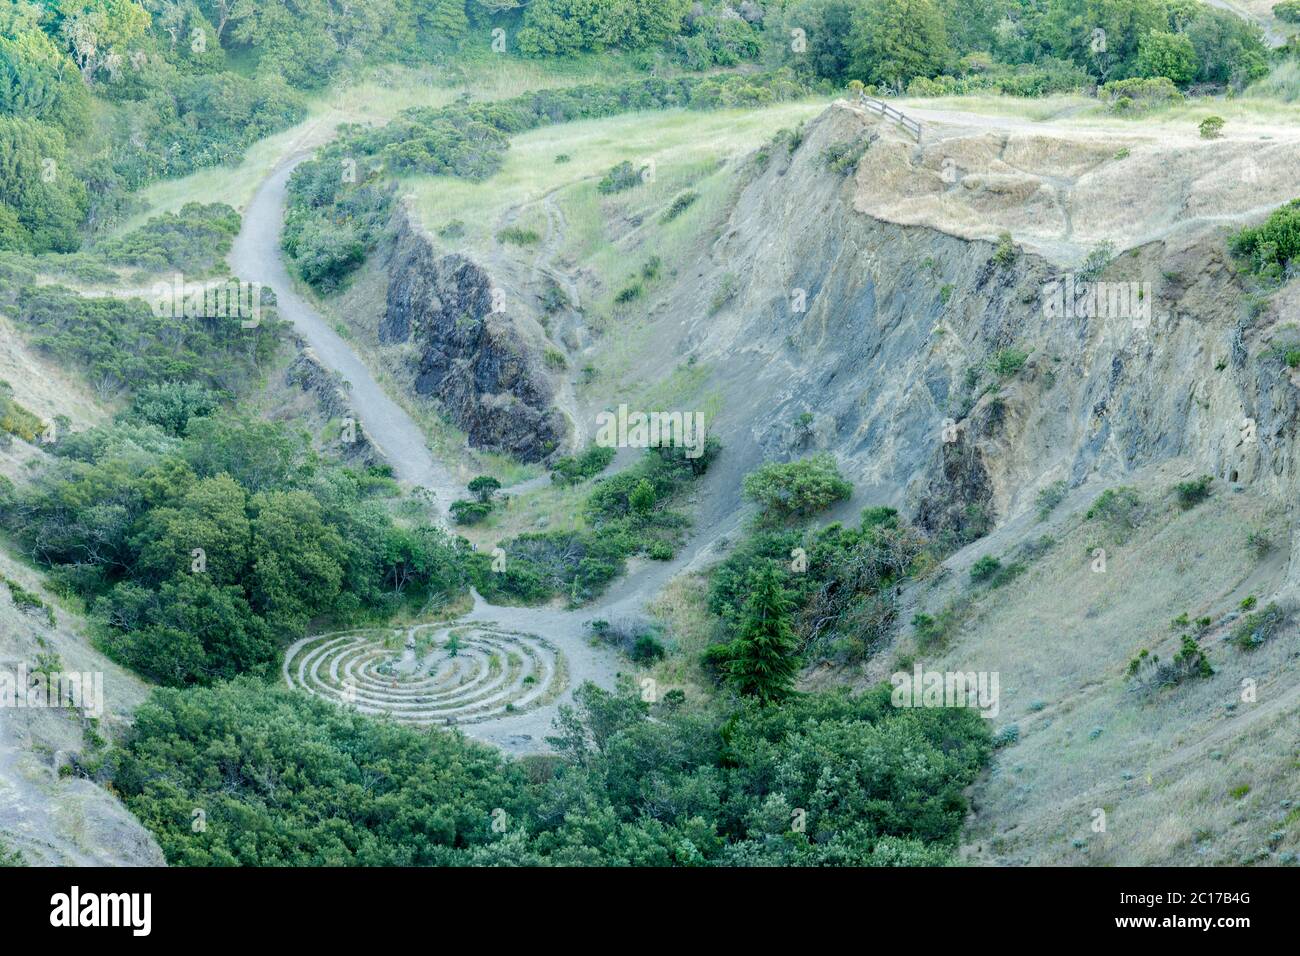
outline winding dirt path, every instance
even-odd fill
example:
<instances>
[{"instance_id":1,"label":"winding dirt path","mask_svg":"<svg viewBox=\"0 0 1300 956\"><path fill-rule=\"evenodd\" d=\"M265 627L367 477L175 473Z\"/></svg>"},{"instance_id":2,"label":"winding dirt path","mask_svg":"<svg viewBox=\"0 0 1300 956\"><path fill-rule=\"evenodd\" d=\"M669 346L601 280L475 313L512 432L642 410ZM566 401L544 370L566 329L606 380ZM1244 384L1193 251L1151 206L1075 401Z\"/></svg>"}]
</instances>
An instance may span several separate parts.
<instances>
[{"instance_id":1,"label":"winding dirt path","mask_svg":"<svg viewBox=\"0 0 1300 956\"><path fill-rule=\"evenodd\" d=\"M504 713L461 725L467 734L516 753L542 751L558 707L572 700L572 690L585 681L611 687L624 663L614 650L591 644L586 623L597 618L613 619L638 614L670 579L707 553L710 543L735 515L721 488L728 476L720 474L701 488L699 532L672 562L651 562L614 583L599 602L575 611L555 608L495 606L475 593L473 611L442 628L475 625L538 638L552 646L563 663L564 688L524 713ZM432 489L438 497L440 520L446 525L446 505L463 491L449 469L433 457L416 422L383 391L366 364L295 289L279 251L288 182L294 168L308 156L306 149L287 157L258 189L243 215L242 228L230 254L231 271L242 280L259 282L275 291L280 317L290 321L324 365L347 380L356 415L402 481ZM545 475L506 492L515 493L550 480ZM394 667L400 665L403 653L397 649L389 656ZM304 642L320 641L326 635L315 635ZM289 654L302 653L302 641ZM379 654L374 666L385 663Z\"/></svg>"},{"instance_id":2,"label":"winding dirt path","mask_svg":"<svg viewBox=\"0 0 1300 956\"><path fill-rule=\"evenodd\" d=\"M229 257L233 272L244 281L261 283L275 292L280 318L290 321L325 366L341 375L348 384L350 399L365 431L401 480L433 490L441 516L459 493L459 484L447 469L434 459L417 424L384 392L369 370L341 336L296 291L279 252L288 182L294 168L308 157L305 151L283 162L259 188L244 213L243 224Z\"/></svg>"}]
</instances>

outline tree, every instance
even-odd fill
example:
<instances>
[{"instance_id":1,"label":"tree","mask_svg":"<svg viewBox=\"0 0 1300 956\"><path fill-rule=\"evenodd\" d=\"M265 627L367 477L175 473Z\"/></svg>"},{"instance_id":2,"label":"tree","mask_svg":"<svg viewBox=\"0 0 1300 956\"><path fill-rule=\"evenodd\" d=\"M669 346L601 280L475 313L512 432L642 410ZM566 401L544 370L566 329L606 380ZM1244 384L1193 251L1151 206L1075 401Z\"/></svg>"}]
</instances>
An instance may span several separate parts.
<instances>
[{"instance_id":1,"label":"tree","mask_svg":"<svg viewBox=\"0 0 1300 956\"><path fill-rule=\"evenodd\" d=\"M629 496L629 505L634 513L640 515L649 514L654 508L656 501L656 495L654 487L648 480L642 479L636 485Z\"/></svg>"},{"instance_id":2,"label":"tree","mask_svg":"<svg viewBox=\"0 0 1300 956\"><path fill-rule=\"evenodd\" d=\"M78 228L84 215L87 199L85 187L70 168L62 132L57 128L34 120L0 115L0 210L7 206L10 212L0 212L0 247L15 246L24 241L29 252L74 252L80 244Z\"/></svg>"},{"instance_id":3,"label":"tree","mask_svg":"<svg viewBox=\"0 0 1300 956\"><path fill-rule=\"evenodd\" d=\"M853 24L851 40L853 58L851 72L866 83L902 88L914 77L933 77L941 71L951 56L942 12L933 0L874 0Z\"/></svg>"},{"instance_id":4,"label":"tree","mask_svg":"<svg viewBox=\"0 0 1300 956\"><path fill-rule=\"evenodd\" d=\"M248 583L253 605L280 634L299 636L312 616L332 609L343 577L343 542L337 530L324 522L321 506L312 496L302 491L272 491L255 495L250 504L253 512L251 548L253 567Z\"/></svg>"},{"instance_id":5,"label":"tree","mask_svg":"<svg viewBox=\"0 0 1300 956\"><path fill-rule=\"evenodd\" d=\"M455 45L465 38L469 30L469 22L466 10L465 0L433 0L433 7L428 24L430 30L439 44Z\"/></svg>"},{"instance_id":6,"label":"tree","mask_svg":"<svg viewBox=\"0 0 1300 956\"><path fill-rule=\"evenodd\" d=\"M84 126L89 116L89 96L78 72L72 63L45 34L38 30L27 30L10 39L0 34L0 113L30 118L57 125L67 134Z\"/></svg>"},{"instance_id":7,"label":"tree","mask_svg":"<svg viewBox=\"0 0 1300 956\"><path fill-rule=\"evenodd\" d=\"M148 514L136 543L139 553L137 572L146 580L160 581L181 574L202 574L221 585L241 582L249 563L250 526L246 513L246 497L243 489L226 474L197 481L175 507L158 508Z\"/></svg>"},{"instance_id":8,"label":"tree","mask_svg":"<svg viewBox=\"0 0 1300 956\"><path fill-rule=\"evenodd\" d=\"M612 47L633 50L660 43L680 31L682 21L690 5L689 0L535 0L527 6L518 40L520 51L529 56L569 56L588 51L597 51Z\"/></svg>"},{"instance_id":9,"label":"tree","mask_svg":"<svg viewBox=\"0 0 1300 956\"><path fill-rule=\"evenodd\" d=\"M796 69L808 69L816 76L841 81L848 75L852 60L851 36L854 20L862 15L868 0L797 0L785 9L784 36L790 37L793 30L802 30L807 44L807 50L792 57Z\"/></svg>"},{"instance_id":10,"label":"tree","mask_svg":"<svg viewBox=\"0 0 1300 956\"><path fill-rule=\"evenodd\" d=\"M1198 64L1197 82L1229 84L1239 89L1267 74L1269 53L1260 27L1223 10L1217 10L1202 6L1201 11L1187 26L1186 33L1194 47Z\"/></svg>"},{"instance_id":11,"label":"tree","mask_svg":"<svg viewBox=\"0 0 1300 956\"><path fill-rule=\"evenodd\" d=\"M135 0L61 0L57 7L62 17L61 31L76 64L89 84L102 69L113 75L122 69L122 61L132 43L142 37L149 28L151 19L147 11Z\"/></svg>"},{"instance_id":12,"label":"tree","mask_svg":"<svg viewBox=\"0 0 1300 956\"><path fill-rule=\"evenodd\" d=\"M750 573L746 582L748 596L743 606L737 637L728 644L725 672L729 680L741 694L756 697L765 704L780 701L792 693L799 668L796 641L789 622L791 603L776 569L769 566L757 568Z\"/></svg>"},{"instance_id":13,"label":"tree","mask_svg":"<svg viewBox=\"0 0 1300 956\"><path fill-rule=\"evenodd\" d=\"M1197 72L1196 54L1192 41L1186 35L1155 31L1150 31L1140 42L1137 69L1140 75L1146 77L1166 77L1181 87L1193 81Z\"/></svg>"},{"instance_id":14,"label":"tree","mask_svg":"<svg viewBox=\"0 0 1300 956\"><path fill-rule=\"evenodd\" d=\"M491 501L494 495L503 486L496 478L489 476L477 476L469 482L467 489L474 494L479 502L485 504Z\"/></svg>"},{"instance_id":15,"label":"tree","mask_svg":"<svg viewBox=\"0 0 1300 956\"><path fill-rule=\"evenodd\" d=\"M172 382L148 384L136 397L131 413L133 419L157 425L170 435L177 437L183 436L191 419L206 417L217 409L218 403L216 394L200 382Z\"/></svg>"},{"instance_id":16,"label":"tree","mask_svg":"<svg viewBox=\"0 0 1300 956\"><path fill-rule=\"evenodd\" d=\"M1165 0L1052 0L1040 25L1043 39L1051 54L1073 60L1104 80L1122 79L1135 75L1140 41L1151 32L1169 30L1169 20Z\"/></svg>"}]
</instances>

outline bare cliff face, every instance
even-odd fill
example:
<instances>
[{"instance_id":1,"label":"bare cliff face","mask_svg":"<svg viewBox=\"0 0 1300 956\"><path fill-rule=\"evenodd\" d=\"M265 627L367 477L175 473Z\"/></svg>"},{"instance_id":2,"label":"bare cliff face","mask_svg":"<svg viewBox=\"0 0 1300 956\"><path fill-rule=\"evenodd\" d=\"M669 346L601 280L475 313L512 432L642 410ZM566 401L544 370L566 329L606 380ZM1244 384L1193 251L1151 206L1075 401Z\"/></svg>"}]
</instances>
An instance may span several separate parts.
<instances>
[{"instance_id":1,"label":"bare cliff face","mask_svg":"<svg viewBox=\"0 0 1300 956\"><path fill-rule=\"evenodd\" d=\"M1029 506L1040 488L1059 479L1074 487L1094 478L1114 482L1142 467L1178 458L1197 471L1280 495L1293 491L1297 480L1296 417L1300 404L1278 347L1287 345L1287 296L1254 306L1225 249L1228 226L1200 221L1098 260L1090 273L1014 246L951 235L933 226L893 223L860 211L859 194L878 191L876 157L888 157L895 178L900 152L909 155L916 175L942 184L939 157L898 143L896 129L840 103L808 126L797 149L775 148L750 176L699 271L676 288L660 312L675 319L691 316L678 334L663 330L680 355L707 362L726 398L715 430L734 435L728 447L755 445L763 457L786 458L831 449L870 498L903 506L927 529L968 539ZM852 175L829 168L828 150L875 136ZM720 310L704 316L700 306L728 284L737 290Z\"/></svg>"},{"instance_id":2,"label":"bare cliff face","mask_svg":"<svg viewBox=\"0 0 1300 956\"><path fill-rule=\"evenodd\" d=\"M492 280L482 268L459 254L440 255L420 228L403 215L390 260L386 309L378 331L383 344L410 343L414 348L415 391L438 401L451 420L468 434L472 446L504 452L526 461L540 460L564 443L567 429L563 416L553 407L553 390L539 368L540 357L531 353L506 313L494 310Z\"/></svg>"}]
</instances>

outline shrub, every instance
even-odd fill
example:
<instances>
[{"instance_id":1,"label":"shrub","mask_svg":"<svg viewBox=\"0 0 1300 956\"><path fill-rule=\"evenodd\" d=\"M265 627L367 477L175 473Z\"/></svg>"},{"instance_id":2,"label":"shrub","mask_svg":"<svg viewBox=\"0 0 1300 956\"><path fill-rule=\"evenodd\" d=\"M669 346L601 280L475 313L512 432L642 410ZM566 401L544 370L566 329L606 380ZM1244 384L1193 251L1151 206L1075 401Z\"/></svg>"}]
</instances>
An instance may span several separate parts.
<instances>
[{"instance_id":1,"label":"shrub","mask_svg":"<svg viewBox=\"0 0 1300 956\"><path fill-rule=\"evenodd\" d=\"M1102 492L1085 514L1086 520L1102 522L1121 535L1126 534L1136 528L1146 516L1146 507L1136 490L1125 485Z\"/></svg>"},{"instance_id":2,"label":"shrub","mask_svg":"<svg viewBox=\"0 0 1300 956\"><path fill-rule=\"evenodd\" d=\"M497 234L498 242L523 246L535 244L541 240L539 233L532 229L513 226L501 230Z\"/></svg>"},{"instance_id":3,"label":"shrub","mask_svg":"<svg viewBox=\"0 0 1300 956\"><path fill-rule=\"evenodd\" d=\"M492 513L492 504L477 501L465 500L457 500L452 503L449 508L450 515L457 524L472 525L480 523Z\"/></svg>"},{"instance_id":4,"label":"shrub","mask_svg":"<svg viewBox=\"0 0 1300 956\"><path fill-rule=\"evenodd\" d=\"M1287 621L1288 615L1284 610L1274 603L1270 603L1261 610L1245 615L1235 627L1228 641L1243 650L1251 650L1263 644L1273 637Z\"/></svg>"},{"instance_id":5,"label":"shrub","mask_svg":"<svg viewBox=\"0 0 1300 956\"><path fill-rule=\"evenodd\" d=\"M1210 116L1203 120L1199 125L1199 131L1202 138L1207 139L1216 139L1221 137L1225 122L1224 118L1217 116Z\"/></svg>"},{"instance_id":6,"label":"shrub","mask_svg":"<svg viewBox=\"0 0 1300 956\"><path fill-rule=\"evenodd\" d=\"M656 637L650 634L643 634L637 638L630 655L633 661L643 665L649 664L661 659L666 655L666 648Z\"/></svg>"},{"instance_id":7,"label":"shrub","mask_svg":"<svg viewBox=\"0 0 1300 956\"><path fill-rule=\"evenodd\" d=\"M1174 488L1179 506L1184 510L1189 510L1209 498L1213 478L1208 475L1203 475L1196 479L1178 483Z\"/></svg>"},{"instance_id":8,"label":"shrub","mask_svg":"<svg viewBox=\"0 0 1300 956\"><path fill-rule=\"evenodd\" d=\"M970 607L969 598L957 600L948 605L936 615L921 612L913 616L912 623L918 648L922 651L942 649L966 618Z\"/></svg>"},{"instance_id":9,"label":"shrub","mask_svg":"<svg viewBox=\"0 0 1300 956\"><path fill-rule=\"evenodd\" d=\"M1192 678L1207 678L1213 675L1214 671L1196 640L1188 635L1182 635L1180 642L1180 648L1172 662L1161 663L1158 655L1151 654L1147 649L1143 649L1129 663L1126 674L1136 688L1149 692L1176 685Z\"/></svg>"},{"instance_id":10,"label":"shrub","mask_svg":"<svg viewBox=\"0 0 1300 956\"><path fill-rule=\"evenodd\" d=\"M1280 277L1289 264L1300 257L1300 199L1296 199L1272 212L1267 220L1259 226L1244 228L1230 239L1229 246L1234 255L1249 259L1251 269L1255 274Z\"/></svg>"},{"instance_id":11,"label":"shrub","mask_svg":"<svg viewBox=\"0 0 1300 956\"><path fill-rule=\"evenodd\" d=\"M1245 542L1247 547L1257 559L1264 558L1274 547L1272 531L1267 528L1260 527L1253 529L1247 533Z\"/></svg>"},{"instance_id":12,"label":"shrub","mask_svg":"<svg viewBox=\"0 0 1300 956\"><path fill-rule=\"evenodd\" d=\"M821 155L822 164L829 170L838 173L849 174L855 171L861 158L869 148L871 144L870 139L864 138L860 140L836 143L824 149Z\"/></svg>"},{"instance_id":13,"label":"shrub","mask_svg":"<svg viewBox=\"0 0 1300 956\"><path fill-rule=\"evenodd\" d=\"M644 167L640 170L636 169L630 161L624 161L609 169L596 186L598 192L605 195L613 194L631 189L641 184L643 180Z\"/></svg>"},{"instance_id":14,"label":"shrub","mask_svg":"<svg viewBox=\"0 0 1300 956\"><path fill-rule=\"evenodd\" d=\"M1098 91L1099 96L1106 101L1110 110L1117 113L1133 113L1149 111L1182 102L1184 98L1171 79L1161 76L1146 78L1133 78L1105 83Z\"/></svg>"},{"instance_id":15,"label":"shrub","mask_svg":"<svg viewBox=\"0 0 1300 956\"><path fill-rule=\"evenodd\" d=\"M661 223L665 224L674 220L687 210L698 200L699 196L695 191L687 190L676 197L661 217Z\"/></svg>"},{"instance_id":16,"label":"shrub","mask_svg":"<svg viewBox=\"0 0 1300 956\"><path fill-rule=\"evenodd\" d=\"M1300 24L1300 0L1282 0L1272 7L1272 13L1278 19L1288 23Z\"/></svg>"},{"instance_id":17,"label":"shrub","mask_svg":"<svg viewBox=\"0 0 1300 956\"><path fill-rule=\"evenodd\" d=\"M813 457L783 464L771 463L763 466L745 477L742 484L743 496L759 505L760 521L781 521L809 516L839 501L848 500L853 492L853 485L843 478L833 457L829 454L821 454Z\"/></svg>"},{"instance_id":18,"label":"shrub","mask_svg":"<svg viewBox=\"0 0 1300 956\"><path fill-rule=\"evenodd\" d=\"M1045 520L1065 498L1068 492L1068 483L1064 480L1057 480L1040 490L1036 499L1039 521Z\"/></svg>"},{"instance_id":19,"label":"shrub","mask_svg":"<svg viewBox=\"0 0 1300 956\"><path fill-rule=\"evenodd\" d=\"M1000 560L992 555L985 555L974 562L970 569L970 578L973 583L982 583L991 579L1002 567Z\"/></svg>"},{"instance_id":20,"label":"shrub","mask_svg":"<svg viewBox=\"0 0 1300 956\"><path fill-rule=\"evenodd\" d=\"M1010 724L1000 729L993 739L993 747L1000 749L1015 743L1019 740L1020 734L1020 727L1016 724Z\"/></svg>"},{"instance_id":21,"label":"shrub","mask_svg":"<svg viewBox=\"0 0 1300 956\"><path fill-rule=\"evenodd\" d=\"M624 305L636 300L642 296L644 292L644 287L643 283L639 281L635 281L622 289L615 295L614 300L617 304Z\"/></svg>"},{"instance_id":22,"label":"shrub","mask_svg":"<svg viewBox=\"0 0 1300 956\"><path fill-rule=\"evenodd\" d=\"M1114 258L1114 245L1106 239L1099 243L1089 252L1084 261L1076 271L1076 277L1085 281L1093 281L1099 278Z\"/></svg>"},{"instance_id":23,"label":"shrub","mask_svg":"<svg viewBox=\"0 0 1300 956\"><path fill-rule=\"evenodd\" d=\"M562 457L555 459L551 467L552 471L551 476L553 483L561 485L572 485L594 476L605 470L613 460L616 454L615 449L593 445L576 457Z\"/></svg>"},{"instance_id":24,"label":"shrub","mask_svg":"<svg viewBox=\"0 0 1300 956\"><path fill-rule=\"evenodd\" d=\"M1005 379L1015 375L1020 371L1029 357L1029 353L1023 350L1014 348L1006 348L998 351L988 360L988 368L1001 379Z\"/></svg>"},{"instance_id":25,"label":"shrub","mask_svg":"<svg viewBox=\"0 0 1300 956\"><path fill-rule=\"evenodd\" d=\"M639 664L650 664L666 656L668 650L658 636L659 626L639 619L628 618L613 621L598 619L589 623L594 638L600 642L614 647Z\"/></svg>"},{"instance_id":26,"label":"shrub","mask_svg":"<svg viewBox=\"0 0 1300 956\"><path fill-rule=\"evenodd\" d=\"M717 313L735 297L739 290L739 279L735 274L728 272L722 276L718 287L710 304L710 315Z\"/></svg>"},{"instance_id":27,"label":"shrub","mask_svg":"<svg viewBox=\"0 0 1300 956\"><path fill-rule=\"evenodd\" d=\"M1016 259L1017 253L1013 239L1010 233L1004 231L999 235L992 261L1000 267L1010 266Z\"/></svg>"}]
</instances>

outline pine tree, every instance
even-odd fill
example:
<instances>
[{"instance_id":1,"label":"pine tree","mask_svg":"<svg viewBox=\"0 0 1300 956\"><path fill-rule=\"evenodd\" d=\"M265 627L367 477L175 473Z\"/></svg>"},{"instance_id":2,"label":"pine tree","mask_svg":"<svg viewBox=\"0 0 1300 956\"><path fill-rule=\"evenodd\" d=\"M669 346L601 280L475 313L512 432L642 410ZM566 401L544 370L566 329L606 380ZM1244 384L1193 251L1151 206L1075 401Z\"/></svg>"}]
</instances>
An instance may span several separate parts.
<instances>
[{"instance_id":1,"label":"pine tree","mask_svg":"<svg viewBox=\"0 0 1300 956\"><path fill-rule=\"evenodd\" d=\"M757 698L764 703L780 701L792 694L799 667L796 641L789 622L790 600L775 568L754 569L746 578L747 598L743 607L738 635L730 644L726 671L731 682L741 694Z\"/></svg>"},{"instance_id":2,"label":"pine tree","mask_svg":"<svg viewBox=\"0 0 1300 956\"><path fill-rule=\"evenodd\" d=\"M465 0L436 0L429 21L429 27L438 43L450 46L458 44L468 34L469 26Z\"/></svg>"}]
</instances>

